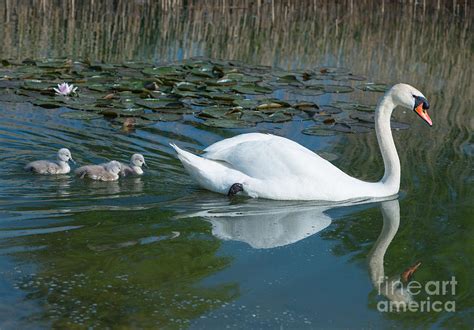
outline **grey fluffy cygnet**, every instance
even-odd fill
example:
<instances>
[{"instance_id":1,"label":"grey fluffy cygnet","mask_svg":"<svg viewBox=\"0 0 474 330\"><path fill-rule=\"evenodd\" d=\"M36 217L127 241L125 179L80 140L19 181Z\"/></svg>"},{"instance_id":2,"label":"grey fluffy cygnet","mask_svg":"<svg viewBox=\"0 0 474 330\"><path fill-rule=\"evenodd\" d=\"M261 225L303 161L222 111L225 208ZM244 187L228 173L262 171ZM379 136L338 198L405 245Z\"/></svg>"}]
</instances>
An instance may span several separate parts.
<instances>
[{"instance_id":1,"label":"grey fluffy cygnet","mask_svg":"<svg viewBox=\"0 0 474 330\"><path fill-rule=\"evenodd\" d=\"M121 170L121 166L120 162L116 161L111 161L101 165L89 165L83 166L75 170L75 174L81 178L88 178L93 180L104 181L115 181L119 179L119 174Z\"/></svg>"},{"instance_id":2,"label":"grey fluffy cygnet","mask_svg":"<svg viewBox=\"0 0 474 330\"><path fill-rule=\"evenodd\" d=\"M142 166L147 167L143 155L137 153L132 155L131 160L129 165L124 164L120 164L123 166L122 167L120 174L122 176L138 175L142 175L144 173L142 169Z\"/></svg>"},{"instance_id":3,"label":"grey fluffy cygnet","mask_svg":"<svg viewBox=\"0 0 474 330\"><path fill-rule=\"evenodd\" d=\"M63 148L58 151L57 156L57 160L55 161L40 160L31 162L27 164L24 168L25 170L40 174L65 174L70 172L70 167L68 163L70 161L74 163L76 162L73 159L70 151L66 148Z\"/></svg>"}]
</instances>

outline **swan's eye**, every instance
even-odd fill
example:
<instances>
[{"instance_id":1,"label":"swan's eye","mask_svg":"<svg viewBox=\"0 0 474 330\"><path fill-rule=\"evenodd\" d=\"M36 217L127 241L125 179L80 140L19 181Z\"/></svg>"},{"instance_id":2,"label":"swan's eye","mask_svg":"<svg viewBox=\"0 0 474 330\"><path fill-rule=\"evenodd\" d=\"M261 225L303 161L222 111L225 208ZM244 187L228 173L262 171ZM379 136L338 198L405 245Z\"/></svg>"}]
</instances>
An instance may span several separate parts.
<instances>
[{"instance_id":1,"label":"swan's eye","mask_svg":"<svg viewBox=\"0 0 474 330\"><path fill-rule=\"evenodd\" d=\"M422 109L427 110L430 108L429 102L423 97L421 96L413 95L413 96L415 100L415 104L414 108L417 108L420 104L422 105Z\"/></svg>"},{"instance_id":2,"label":"swan's eye","mask_svg":"<svg viewBox=\"0 0 474 330\"><path fill-rule=\"evenodd\" d=\"M423 102L423 109L425 109L425 110L429 109L430 106L429 105L428 101L425 99Z\"/></svg>"}]
</instances>

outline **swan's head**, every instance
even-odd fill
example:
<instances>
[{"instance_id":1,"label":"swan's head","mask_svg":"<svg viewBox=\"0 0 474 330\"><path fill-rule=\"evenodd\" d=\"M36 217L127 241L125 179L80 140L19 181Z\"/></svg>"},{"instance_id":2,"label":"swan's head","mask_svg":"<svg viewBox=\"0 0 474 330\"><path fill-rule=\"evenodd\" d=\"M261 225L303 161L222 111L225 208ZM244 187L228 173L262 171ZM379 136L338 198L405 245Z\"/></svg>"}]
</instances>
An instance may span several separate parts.
<instances>
[{"instance_id":1,"label":"swan's head","mask_svg":"<svg viewBox=\"0 0 474 330\"><path fill-rule=\"evenodd\" d=\"M63 148L58 151L57 156L58 160L65 162L71 161L71 162L75 163L75 162L72 157L70 150L66 148Z\"/></svg>"},{"instance_id":2,"label":"swan's head","mask_svg":"<svg viewBox=\"0 0 474 330\"><path fill-rule=\"evenodd\" d=\"M390 89L389 93L391 94L393 102L396 104L414 111L416 113L426 122L432 127L432 121L428 113L429 103L423 94L419 91L413 87L407 84L397 84Z\"/></svg>"},{"instance_id":3,"label":"swan's head","mask_svg":"<svg viewBox=\"0 0 474 330\"><path fill-rule=\"evenodd\" d=\"M134 166L139 167L143 167L141 166L147 167L146 162L145 164L144 156L140 154L133 154L131 158L131 165Z\"/></svg>"},{"instance_id":4,"label":"swan's head","mask_svg":"<svg viewBox=\"0 0 474 330\"><path fill-rule=\"evenodd\" d=\"M111 161L105 165L105 169L110 173L115 174L119 174L121 170L122 166L121 166L120 162L116 161Z\"/></svg>"}]
</instances>

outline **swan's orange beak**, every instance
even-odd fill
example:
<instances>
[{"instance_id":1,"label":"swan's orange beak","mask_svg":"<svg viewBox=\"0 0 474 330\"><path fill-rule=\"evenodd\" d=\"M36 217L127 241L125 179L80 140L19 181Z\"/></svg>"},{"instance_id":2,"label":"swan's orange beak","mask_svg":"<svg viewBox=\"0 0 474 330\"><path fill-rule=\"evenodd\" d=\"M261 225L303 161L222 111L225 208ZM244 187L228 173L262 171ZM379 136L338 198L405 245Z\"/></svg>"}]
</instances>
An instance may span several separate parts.
<instances>
[{"instance_id":1,"label":"swan's orange beak","mask_svg":"<svg viewBox=\"0 0 474 330\"><path fill-rule=\"evenodd\" d=\"M424 103L423 102L416 106L414 110L424 121L426 121L430 126L434 125L432 123L432 121L426 109L423 107Z\"/></svg>"},{"instance_id":2,"label":"swan's orange beak","mask_svg":"<svg viewBox=\"0 0 474 330\"><path fill-rule=\"evenodd\" d=\"M418 262L416 263L405 270L401 275L401 277L404 283L407 283L411 278L415 272L419 267L421 264L421 262Z\"/></svg>"}]
</instances>

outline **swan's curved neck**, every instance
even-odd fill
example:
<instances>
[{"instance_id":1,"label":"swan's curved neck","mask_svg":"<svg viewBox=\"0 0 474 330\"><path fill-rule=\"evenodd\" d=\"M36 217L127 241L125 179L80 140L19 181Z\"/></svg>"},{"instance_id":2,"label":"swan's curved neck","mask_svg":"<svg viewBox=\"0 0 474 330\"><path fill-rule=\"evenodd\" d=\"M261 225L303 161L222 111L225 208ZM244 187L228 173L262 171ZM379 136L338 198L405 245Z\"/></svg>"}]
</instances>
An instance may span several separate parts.
<instances>
[{"instance_id":1,"label":"swan's curved neck","mask_svg":"<svg viewBox=\"0 0 474 330\"><path fill-rule=\"evenodd\" d=\"M393 139L390 124L390 119L395 105L390 94L388 94L383 97L378 106L375 113L375 125L378 142L384 163L385 170L384 175L380 182L385 186L392 188L395 192L399 190L401 171L400 162Z\"/></svg>"}]
</instances>

